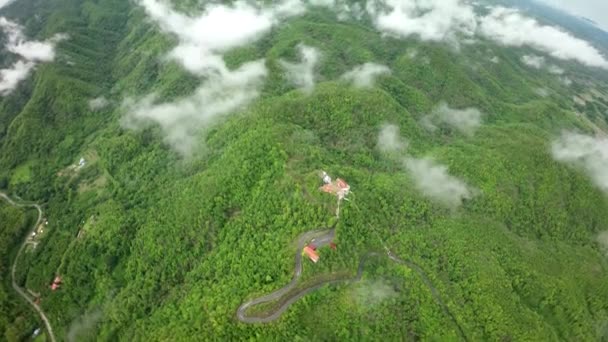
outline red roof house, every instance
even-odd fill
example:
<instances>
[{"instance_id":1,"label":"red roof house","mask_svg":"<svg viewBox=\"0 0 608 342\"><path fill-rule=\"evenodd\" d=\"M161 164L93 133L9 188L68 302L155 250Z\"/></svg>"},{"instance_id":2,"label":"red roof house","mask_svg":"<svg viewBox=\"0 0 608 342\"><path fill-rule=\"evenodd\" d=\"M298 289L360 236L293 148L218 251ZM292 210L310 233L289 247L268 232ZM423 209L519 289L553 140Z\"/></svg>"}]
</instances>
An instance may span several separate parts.
<instances>
[{"instance_id":1,"label":"red roof house","mask_svg":"<svg viewBox=\"0 0 608 342\"><path fill-rule=\"evenodd\" d=\"M62 280L60 276L56 276L56 277L53 282L51 286L51 290L55 291L56 290L60 287Z\"/></svg>"},{"instance_id":2,"label":"red roof house","mask_svg":"<svg viewBox=\"0 0 608 342\"><path fill-rule=\"evenodd\" d=\"M309 259L315 263L317 263L319 259L319 255L318 254L314 249L309 246L305 246L307 247L304 247L303 251L309 258Z\"/></svg>"}]
</instances>

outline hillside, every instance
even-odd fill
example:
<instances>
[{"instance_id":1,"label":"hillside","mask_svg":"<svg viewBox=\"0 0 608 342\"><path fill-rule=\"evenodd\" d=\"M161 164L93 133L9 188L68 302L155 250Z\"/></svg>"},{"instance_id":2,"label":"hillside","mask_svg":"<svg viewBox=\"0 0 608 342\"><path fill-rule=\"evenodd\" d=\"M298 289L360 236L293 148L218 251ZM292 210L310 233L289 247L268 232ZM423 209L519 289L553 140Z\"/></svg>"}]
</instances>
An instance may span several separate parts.
<instances>
[{"instance_id":1,"label":"hillside","mask_svg":"<svg viewBox=\"0 0 608 342\"><path fill-rule=\"evenodd\" d=\"M48 223L17 261L16 283L38 295L58 341L313 340L598 340L608 339L608 156L608 57L599 43L513 11L473 5L460 1L339 1L214 2L147 0L17 0L0 9L3 50L0 69L26 71L18 82L7 84L14 73L0 72L0 190L13 197L41 204ZM293 302L278 319L266 324L249 324L236 317L241 304L284 287L293 278L298 236L309 231L334 227L336 248L320 247L318 264L305 260L294 292L329 280L362 279L322 286ZM27 340L42 323L25 301L18 301L5 270L0 291L0 334L9 341ZM1 202L0 207L0 268L7 270L35 221L35 213ZM320 170L347 181L352 190L336 218L336 198L320 191ZM289 295L248 309L248 315L267 315L288 300ZM57 275L63 279L58 290L49 288Z\"/></svg>"}]
</instances>

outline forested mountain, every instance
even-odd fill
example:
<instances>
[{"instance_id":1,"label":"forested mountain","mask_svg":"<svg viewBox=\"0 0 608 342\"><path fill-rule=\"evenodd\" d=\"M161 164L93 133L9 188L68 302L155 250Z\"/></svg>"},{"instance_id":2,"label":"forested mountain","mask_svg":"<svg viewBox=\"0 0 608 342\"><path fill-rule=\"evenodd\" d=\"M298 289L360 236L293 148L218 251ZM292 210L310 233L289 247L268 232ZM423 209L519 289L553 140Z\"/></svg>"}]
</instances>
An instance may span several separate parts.
<instances>
[{"instance_id":1,"label":"forested mountain","mask_svg":"<svg viewBox=\"0 0 608 342\"><path fill-rule=\"evenodd\" d=\"M0 188L13 202L0 198L0 340L136 341L465 340L607 340L608 334L608 57L604 43L551 21L488 1L349 0L215 1L174 0L15 0L0 8ZM321 247L319 263L303 260L301 276L287 295L246 309L250 317L267 317L293 298L286 310L269 323L247 323L236 312L243 303L285 287L293 277L298 236L309 231L334 227L334 245ZM336 215L336 198L319 190L321 170L347 181L352 190ZM17 286L45 313L53 330L50 334L36 310L13 287ZM29 204L40 203L44 216L36 226L36 213ZM300 299L293 295L304 289L312 289Z\"/></svg>"}]
</instances>

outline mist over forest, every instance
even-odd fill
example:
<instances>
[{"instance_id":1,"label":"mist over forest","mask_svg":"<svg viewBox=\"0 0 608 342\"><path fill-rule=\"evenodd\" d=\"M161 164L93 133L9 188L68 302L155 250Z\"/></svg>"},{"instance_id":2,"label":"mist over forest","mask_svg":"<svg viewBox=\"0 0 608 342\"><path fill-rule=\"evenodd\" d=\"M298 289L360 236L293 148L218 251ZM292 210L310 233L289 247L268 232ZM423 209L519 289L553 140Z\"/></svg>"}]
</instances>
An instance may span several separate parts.
<instances>
[{"instance_id":1,"label":"mist over forest","mask_svg":"<svg viewBox=\"0 0 608 342\"><path fill-rule=\"evenodd\" d=\"M294 0L266 1L117 0L0 0L0 341L241 341L304 341L530 340L601 341L608 338L608 34L592 22L538 2L523 0Z\"/></svg>"}]
</instances>

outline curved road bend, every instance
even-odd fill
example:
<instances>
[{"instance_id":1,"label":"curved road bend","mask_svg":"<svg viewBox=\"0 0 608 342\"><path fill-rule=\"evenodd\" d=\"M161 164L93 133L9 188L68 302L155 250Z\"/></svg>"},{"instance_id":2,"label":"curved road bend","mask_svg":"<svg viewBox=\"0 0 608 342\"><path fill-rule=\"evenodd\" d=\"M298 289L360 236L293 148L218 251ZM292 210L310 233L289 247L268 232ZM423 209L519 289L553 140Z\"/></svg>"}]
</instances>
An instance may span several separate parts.
<instances>
[{"instance_id":1,"label":"curved road bend","mask_svg":"<svg viewBox=\"0 0 608 342\"><path fill-rule=\"evenodd\" d=\"M307 241L311 241L319 247L329 244L333 239L335 235L335 228L327 230L317 230L304 233L299 238L295 258L295 262L294 275L291 281L285 286L267 295L244 302L237 310L237 316L238 320L244 323L268 323L277 319L294 303L306 295L326 285L331 285L339 283L354 283L358 282L362 279L365 263L369 258L382 255L376 252L369 252L361 258L358 268L356 276L349 279L343 279L331 280L323 282L301 290L293 295L269 316L247 316L246 311L249 307L279 299L295 287L302 271L302 251ZM388 257L391 261L405 266L416 272L422 279L424 283L430 290L433 298L441 307L443 311L453 322L456 326L459 334L464 341L469 341L462 328L441 297L438 291L434 286L422 268L411 260L404 260L400 258L392 252L388 251Z\"/></svg>"},{"instance_id":2,"label":"curved road bend","mask_svg":"<svg viewBox=\"0 0 608 342\"><path fill-rule=\"evenodd\" d=\"M276 300L282 297L296 286L298 280L301 276L302 270L302 250L308 241L314 240L314 243L319 247L330 243L333 239L335 235L335 228L329 229L321 229L303 233L298 239L295 257L295 261L294 274L291 281L285 286L267 295L244 302L237 310L237 316L239 320L245 323L266 323L275 320L294 302L306 294L313 290L326 284L326 282L297 294L291 298L280 308L270 316L264 317L246 316L246 310L250 307L259 304Z\"/></svg>"},{"instance_id":3,"label":"curved road bend","mask_svg":"<svg viewBox=\"0 0 608 342\"><path fill-rule=\"evenodd\" d=\"M48 336L51 342L56 342L55 337L50 322L41 308L33 301L30 298L22 288L17 284L15 275L19 258L25 248L28 237L35 231L42 221L42 208L37 204L20 204L15 202L4 193L0 193L0 197L6 200L11 205L17 207L24 207L22 208L33 207L38 211L38 218L35 224L26 236L24 241L21 245L17 254L15 257L11 270L11 280L13 289L38 313L45 326L48 333Z\"/></svg>"}]
</instances>

